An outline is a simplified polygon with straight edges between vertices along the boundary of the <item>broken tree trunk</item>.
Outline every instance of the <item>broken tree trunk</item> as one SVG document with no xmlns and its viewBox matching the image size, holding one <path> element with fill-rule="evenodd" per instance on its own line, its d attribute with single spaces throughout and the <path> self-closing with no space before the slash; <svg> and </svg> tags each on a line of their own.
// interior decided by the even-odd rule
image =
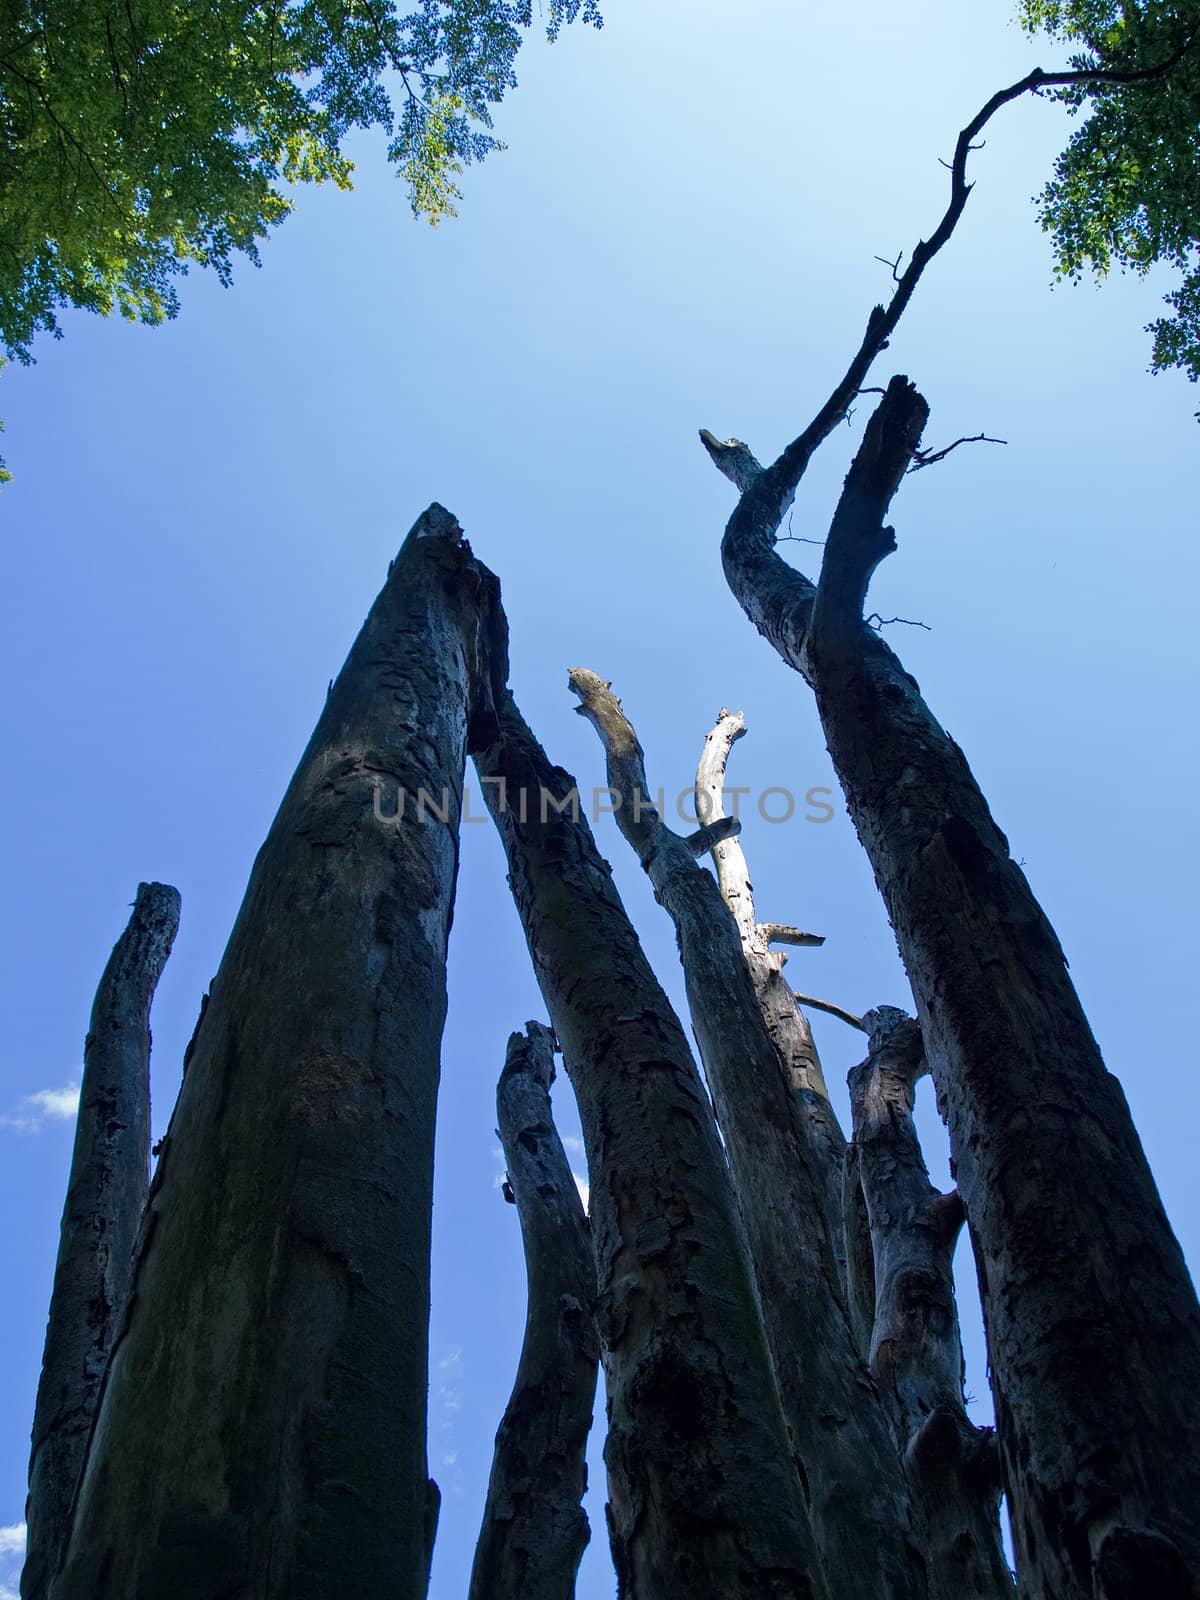
<svg viewBox="0 0 1200 1600">
<path fill-rule="evenodd" d="M 153 997 L 179 927 L 180 899 L 177 889 L 157 882 L 138 885 L 132 914 L 107 963 L 94 1000 L 86 1043 L 75 1138 L 33 1423 L 22 1594 L 32 1600 L 46 1596 L 66 1545 L 72 1506 L 95 1415 L 103 1375 L 129 1290 L 134 1246 L 148 1191 L 150 1149 L 149 1016 Z"/>
<path fill-rule="evenodd" d="M 953 1253 L 964 1215 L 958 1193 L 942 1194 L 931 1185 L 913 1119 L 915 1084 L 928 1071 L 918 1023 L 895 1008 L 884 1006 L 864 1014 L 870 1045 L 867 1059 L 849 1073 L 853 1127 L 853 1168 L 865 1204 L 874 1281 L 863 1288 L 873 1307 L 870 1367 L 907 1469 L 920 1525 L 931 1600 L 962 1600 L 965 1595 L 1011 1600 L 1014 1588 L 1000 1540 L 1000 1471 L 994 1430 L 976 1428 L 967 1416 L 963 1388 L 963 1362 L 953 1278 Z"/>
<path fill-rule="evenodd" d="M 467 1600 L 571 1600 L 590 1529 L 580 1504 L 587 1485 L 586 1450 L 597 1377 L 600 1347 L 594 1319 L 595 1275 L 587 1217 L 553 1120 L 549 1090 L 554 1078 L 554 1034 L 538 1022 L 528 1022 L 524 1034 L 511 1034 L 497 1093 L 498 1129 L 507 1164 L 506 1196 L 514 1201 L 519 1215 L 527 1274 L 528 1300 L 524 1339 L 514 1389 L 498 1431 L 486 1503 Z"/>
<path fill-rule="evenodd" d="M 1200 1588 L 1200 1309 L 1117 1080 L 1107 1072 L 1070 979 L 1060 946 L 958 748 L 937 722 L 897 657 L 862 617 L 872 569 L 896 546 L 882 518 L 917 445 L 928 408 L 906 379 L 895 378 L 867 428 L 831 528 L 818 587 L 779 558 L 775 533 L 814 446 L 812 428 L 764 471 L 742 443 L 702 436 L 712 458 L 742 492 L 722 543 L 726 575 L 751 620 L 814 689 L 829 749 L 894 928 L 917 1006 L 976 1252 L 1021 1594 L 1039 1600 L 1167 1594 L 1191 1598 Z"/>
<path fill-rule="evenodd" d="M 196 1036 L 150 1196 L 126 1323 L 113 1352 L 57 1600 L 163 1600 L 325 1600 L 332 1594 L 419 1600 L 426 1591 L 437 1499 L 426 1469 L 428 1275 L 434 1115 L 445 998 L 444 964 L 456 877 L 459 809 L 470 713 L 487 715 L 470 697 L 490 589 L 451 514 L 432 505 L 410 532 L 336 682 L 261 850 Z"/>
<path fill-rule="evenodd" d="M 773 942 L 812 947 L 824 943 L 822 936 L 803 933 L 787 925 L 758 923 L 746 856 L 737 835 L 713 841 L 711 849 L 721 895 L 734 917 L 764 1023 L 792 1088 L 791 1100 L 807 1133 L 815 1171 L 825 1191 L 825 1206 L 832 1247 L 845 1283 L 845 1239 L 840 1225 L 842 1176 L 846 1141 L 830 1101 L 811 1027 L 782 971 L 787 957 L 769 948 Z M 708 736 L 698 765 L 695 788 L 697 817 L 708 825 L 725 818 L 723 795 L 731 746 L 746 733 L 743 713 L 722 709 Z"/>
<path fill-rule="evenodd" d="M 478 771 L 507 855 L 511 886 L 535 969 L 577 1098 L 589 1164 L 591 1232 L 598 1279 L 598 1311 L 608 1395 L 609 1532 L 622 1600 L 813 1600 L 828 1596 L 782 1414 L 744 1239 L 716 1127 L 682 1027 L 651 970 L 580 810 L 575 780 L 548 760 L 509 697 L 494 744 L 476 754 Z"/>
<path fill-rule="evenodd" d="M 642 749 L 610 686 L 591 672 L 573 669 L 569 683 L 605 746 L 608 788 L 620 798 L 614 816 L 676 928 L 691 1017 L 726 1148 L 759 1288 L 764 1320 L 790 1433 L 808 1485 L 814 1527 L 831 1594 L 843 1600 L 924 1595 L 923 1572 L 909 1533 L 908 1495 L 899 1457 L 850 1331 L 831 1240 L 833 1227 L 840 1229 L 840 1183 L 831 1191 L 824 1168 L 828 1146 L 811 1140 L 808 1107 L 795 1087 L 794 1062 L 767 1027 L 736 924 L 712 875 L 693 858 L 713 836 L 706 828 L 690 842 L 671 832 L 649 799 Z"/>
</svg>

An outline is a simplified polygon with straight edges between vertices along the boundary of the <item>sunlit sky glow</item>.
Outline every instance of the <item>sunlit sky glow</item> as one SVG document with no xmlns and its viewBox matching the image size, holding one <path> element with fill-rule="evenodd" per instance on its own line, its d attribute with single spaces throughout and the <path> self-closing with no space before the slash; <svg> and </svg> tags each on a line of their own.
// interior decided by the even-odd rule
<svg viewBox="0 0 1200 1600">
<path fill-rule="evenodd" d="M 431 498 L 450 506 L 505 585 L 517 697 L 554 757 L 590 786 L 605 781 L 596 736 L 572 711 L 566 669 L 584 665 L 612 679 L 646 747 L 651 784 L 683 789 L 719 706 L 742 707 L 750 730 L 731 763 L 732 782 L 804 790 L 834 783 L 809 695 L 746 623 L 722 582 L 717 546 L 731 495 L 696 442 L 701 425 L 770 456 L 803 426 L 844 367 L 893 257 L 934 226 L 954 134 L 993 89 L 1054 56 L 1023 39 L 1003 4 L 864 0 L 849 13 L 759 0 L 609 0 L 606 28 L 530 49 L 498 127 L 510 149 L 467 176 L 461 218 L 434 231 L 412 222 L 372 140 L 363 140 L 355 193 L 311 192 L 231 291 L 194 276 L 177 323 L 156 331 L 68 316 L 65 341 L 0 380 L 12 485 L 0 498 L 8 565 L 0 633 L 7 697 L 5 1033 L 0 1125 L 5 1310 L 0 1341 L 0 1589 L 16 1581 L 30 1419 L 70 1147 L 70 1108 L 94 986 L 141 878 L 179 886 L 183 926 L 154 1011 L 155 1127 L 165 1126 L 200 996 L 215 970 L 254 855 L 324 697 L 403 534 Z M 985 431 L 1008 445 L 970 447 L 907 482 L 893 509 L 900 547 L 877 576 L 871 609 L 928 623 L 889 634 L 970 761 L 1059 933 L 1109 1065 L 1121 1076 L 1185 1250 L 1200 1250 L 1192 1174 L 1200 1089 L 1189 1065 L 1192 899 L 1175 840 L 1194 795 L 1195 394 L 1181 378 L 1145 375 L 1155 283 L 1050 291 L 1049 252 L 1028 204 L 1070 124 L 1051 103 L 1011 107 L 990 131 L 962 232 L 934 267 L 873 381 L 907 371 L 932 403 L 927 444 Z M 509 1030 L 542 1015 L 489 826 L 465 828 L 439 1123 L 429 1457 L 444 1494 L 432 1600 L 464 1594 L 496 1427 L 512 1381 L 525 1313 L 517 1218 L 496 1187 L 494 1090 Z M 824 948 L 791 953 L 793 982 L 856 1011 L 909 999 L 870 873 L 841 806 L 829 824 L 747 822 L 744 838 L 763 916 L 825 933 Z M 610 819 L 597 830 L 659 973 L 683 1005 L 672 931 Z M 822 537 L 862 415 L 827 443 L 799 497 L 792 532 Z M 610 1596 L 597 1435 L 581 1600 Z M 840 1105 L 858 1040 L 832 1018 L 813 1022 Z M 959 1254 L 971 1389 L 989 1415 L 969 1256 Z M 920 1109 L 935 1180 L 947 1182 L 944 1140 L 925 1085 Z M 579 1137 L 562 1074 L 554 1098 L 567 1138 Z"/>
</svg>

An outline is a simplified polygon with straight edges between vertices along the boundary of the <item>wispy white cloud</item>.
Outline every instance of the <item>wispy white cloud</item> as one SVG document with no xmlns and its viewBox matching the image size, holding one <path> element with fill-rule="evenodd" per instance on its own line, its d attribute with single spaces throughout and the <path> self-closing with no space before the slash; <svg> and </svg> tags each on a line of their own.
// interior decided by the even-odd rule
<svg viewBox="0 0 1200 1600">
<path fill-rule="evenodd" d="M 590 1187 L 586 1179 L 576 1172 L 572 1171 L 572 1176 L 581 1198 L 585 1212 L 589 1209 L 590 1197 Z"/>
<path fill-rule="evenodd" d="M 439 1389 L 439 1399 L 443 1414 L 443 1427 L 451 1426 L 454 1415 L 462 1410 L 462 1401 L 460 1393 L 453 1385 L 442 1385 Z"/>
<path fill-rule="evenodd" d="M 28 1097 L 28 1103 L 34 1106 L 46 1116 L 51 1118 L 70 1119 L 75 1117 L 78 1111 L 80 1091 L 79 1085 L 75 1084 L 63 1088 L 38 1091 Z"/>
<path fill-rule="evenodd" d="M 440 1472 L 447 1474 L 442 1480 L 443 1493 L 449 1492 L 457 1496 L 463 1493 L 461 1474 L 457 1469 L 460 1447 L 457 1435 L 459 1419 L 463 1409 L 463 1399 L 460 1387 L 464 1368 L 462 1344 L 454 1344 L 449 1346 L 437 1362 L 437 1370 L 440 1376 L 436 1389 L 436 1414 L 440 1436 L 438 1460 Z"/>
<path fill-rule="evenodd" d="M 17 1585 L 26 1543 L 26 1528 L 24 1523 L 0 1527 L 0 1600 L 19 1600 Z"/>
<path fill-rule="evenodd" d="M 25 1097 L 19 1110 L 12 1113 L 0 1115 L 0 1126 L 28 1133 L 37 1132 L 49 1122 L 75 1119 L 78 1109 L 80 1088 L 78 1084 L 69 1084 L 60 1089 L 43 1089 Z"/>
<path fill-rule="evenodd" d="M 463 1375 L 463 1346 L 457 1343 L 448 1346 L 437 1362 L 437 1369 L 440 1376 L 437 1385 L 437 1406 L 440 1428 L 447 1433 L 452 1434 L 463 1404 L 460 1386 Z M 447 1449 L 455 1448 L 455 1442 L 452 1437 L 442 1441 Z"/>
<path fill-rule="evenodd" d="M 573 1154 L 581 1155 L 584 1154 L 585 1148 L 582 1138 L 573 1135 L 569 1135 L 564 1137 L 562 1141 L 565 1149 Z"/>
</svg>

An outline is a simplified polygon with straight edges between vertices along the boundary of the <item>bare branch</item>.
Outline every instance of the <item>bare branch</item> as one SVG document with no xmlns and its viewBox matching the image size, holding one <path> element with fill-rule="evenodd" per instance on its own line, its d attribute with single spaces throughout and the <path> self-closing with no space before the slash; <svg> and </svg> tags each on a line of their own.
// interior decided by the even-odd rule
<svg viewBox="0 0 1200 1600">
<path fill-rule="evenodd" d="M 814 997 L 795 993 L 794 997 L 798 1006 L 818 1010 L 836 1017 L 859 1031 L 867 1031 L 864 1021 L 859 1017 L 841 1007 Z"/>
<path fill-rule="evenodd" d="M 772 498 L 778 497 L 780 516 L 816 449 L 841 421 L 866 374 L 897 326 L 927 266 L 950 239 L 963 213 L 972 188 L 966 175 L 969 154 L 983 147 L 977 137 L 1000 108 L 1030 93 L 1037 94 L 1048 88 L 1106 84 L 1119 87 L 1150 85 L 1168 75 L 1194 47 L 1200 34 L 1199 22 L 1176 52 L 1155 67 L 1125 72 L 1106 69 L 1074 69 L 1049 73 L 1038 67 L 1010 86 L 995 93 L 959 133 L 950 169 L 951 193 L 945 211 L 929 239 L 918 242 L 887 306 L 876 305 L 869 314 L 863 338 L 844 375 L 805 430 L 782 452 L 770 469 Z M 733 478 L 709 446 L 714 462 Z"/>
<path fill-rule="evenodd" d="M 754 982 L 758 1002 L 769 1031 L 777 1046 L 786 1052 L 790 1080 L 801 1083 L 823 1102 L 816 1110 L 824 1130 L 826 1159 L 832 1151 L 840 1163 L 842 1138 L 829 1104 L 818 1052 L 805 1019 L 782 972 L 785 957 L 769 949 L 772 939 L 782 943 L 820 945 L 824 939 L 784 924 L 758 923 L 748 865 L 740 842 L 733 838 L 717 845 L 712 851 L 721 895 L 737 923 L 743 955 Z M 697 814 L 708 817 L 710 825 L 724 816 L 724 791 L 728 759 L 734 743 L 745 734 L 744 714 L 722 708 L 707 738 L 698 765 L 694 790 Z"/>
<path fill-rule="evenodd" d="M 960 437 L 947 446 L 937 451 L 928 451 L 916 450 L 913 454 L 913 463 L 907 470 L 911 473 L 941 461 L 962 444 L 981 442 L 987 442 L 1000 445 L 1007 445 L 1008 441 L 980 433 L 979 435 Z"/>
<path fill-rule="evenodd" d="M 804 932 L 793 926 L 776 923 L 763 923 L 758 925 L 758 933 L 767 944 L 780 943 L 792 946 L 815 947 L 823 945 L 825 941 L 825 936 Z"/>
<path fill-rule="evenodd" d="M 623 799 L 617 813 L 618 826 L 634 848 L 644 869 L 649 870 L 649 862 L 664 841 L 670 839 L 678 845 L 684 842 L 664 822 L 657 808 L 649 803 L 643 751 L 632 725 L 623 712 L 619 697 L 612 693 L 611 682 L 586 669 L 571 668 L 568 675 L 569 688 L 581 701 L 575 710 L 593 725 L 599 735 L 606 754 L 608 783 Z"/>
<path fill-rule="evenodd" d="M 788 534 L 776 536 L 776 542 L 799 542 L 818 547 L 823 548 L 825 541 L 795 535 L 792 531 L 792 513 L 788 515 Z M 849 421 L 849 414 L 846 420 Z"/>
<path fill-rule="evenodd" d="M 900 617 L 883 618 L 879 613 L 873 612 L 864 619 L 868 625 L 878 632 L 883 627 L 896 624 L 915 626 L 932 632 L 930 625 L 922 621 Z"/>
<path fill-rule="evenodd" d="M 879 562 L 896 548 L 892 531 L 882 520 L 916 449 L 928 411 L 927 404 L 905 377 L 894 377 L 864 433 L 863 440 L 848 473 L 827 540 L 813 615 L 812 630 L 828 644 L 837 634 L 844 638 L 860 634 L 864 602 L 872 573 Z"/>
<path fill-rule="evenodd" d="M 746 733 L 744 714 L 723 708 L 718 713 L 715 725 L 707 736 L 697 771 L 694 794 L 697 815 L 706 816 L 711 824 L 724 817 L 724 789 L 727 763 L 733 744 Z M 722 897 L 735 918 L 744 950 L 756 927 L 753 892 L 745 856 L 740 844 L 731 840 L 723 842 L 712 851 Z"/>
<path fill-rule="evenodd" d="M 733 817 L 723 817 L 701 827 L 691 834 L 685 837 L 683 841 L 693 856 L 697 858 L 709 853 L 715 846 L 728 840 L 737 838 L 741 831 L 740 819 Z"/>
<path fill-rule="evenodd" d="M 744 443 L 735 439 L 720 441 L 708 430 L 702 428 L 699 432 L 700 438 L 714 463 L 722 473 L 734 483 L 740 493 L 744 493 L 761 475 L 764 469 Z"/>
</svg>

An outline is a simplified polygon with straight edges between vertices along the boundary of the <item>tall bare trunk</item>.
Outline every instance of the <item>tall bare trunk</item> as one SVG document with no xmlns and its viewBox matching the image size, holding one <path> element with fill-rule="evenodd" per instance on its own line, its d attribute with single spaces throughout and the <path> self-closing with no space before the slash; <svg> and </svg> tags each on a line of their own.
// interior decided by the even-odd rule
<svg viewBox="0 0 1200 1600">
<path fill-rule="evenodd" d="M 176 889 L 158 882 L 138 885 L 132 916 L 106 964 L 94 1001 L 87 1038 L 73 1153 L 33 1426 L 22 1594 L 33 1600 L 46 1594 L 66 1546 L 71 1510 L 96 1412 L 103 1375 L 129 1291 L 134 1246 L 149 1186 L 150 1128 L 150 1007 L 178 929 L 181 898 Z"/>
<path fill-rule="evenodd" d="M 327 1600 L 330 1595 L 418 1600 L 426 1591 L 437 1492 L 427 1479 L 425 1439 L 429 1248 L 433 1131 L 462 780 L 476 656 L 490 587 L 449 513 L 433 505 L 411 531 L 335 684 L 259 856 L 197 1033 L 149 1200 L 128 1317 L 111 1362 L 57 1600 L 216 1600 Z"/>
<path fill-rule="evenodd" d="M 692 856 L 713 835 L 705 831 L 692 847 L 667 827 L 649 800 L 641 746 L 610 687 L 593 673 L 575 669 L 569 681 L 605 745 L 608 786 L 621 800 L 614 813 L 676 928 L 693 1026 L 724 1138 L 757 1278 L 765 1323 L 789 1428 L 809 1486 L 813 1523 L 831 1594 L 846 1600 L 924 1595 L 924 1574 L 909 1532 L 908 1496 L 898 1454 L 850 1332 L 831 1240 L 834 1219 L 826 1211 L 833 1191 L 825 1173 L 828 1145 L 811 1139 L 810 1106 L 796 1082 L 791 1033 L 771 1036 L 736 924 L 713 877 Z"/>
<path fill-rule="evenodd" d="M 930 1182 L 913 1119 L 914 1088 L 927 1069 L 918 1023 L 893 1007 L 879 1007 L 862 1019 L 869 1031 L 869 1057 L 849 1074 L 854 1136 L 852 1162 L 869 1223 L 873 1281 L 868 1290 L 873 1307 L 870 1365 L 912 1484 L 932 1600 L 962 1600 L 966 1595 L 1011 1600 L 1014 1589 L 1001 1544 L 999 1521 L 1000 1469 L 994 1430 L 976 1428 L 967 1416 L 963 1388 L 963 1361 L 952 1269 L 954 1247 L 964 1216 L 958 1193 L 941 1194 Z"/>
<path fill-rule="evenodd" d="M 537 976 L 575 1089 L 588 1154 L 592 1237 L 598 1276 L 598 1314 L 608 1391 L 609 1528 L 621 1596 L 633 1600 L 803 1600 L 827 1595 L 771 1369 L 746 1247 L 713 1116 L 681 1026 L 651 970 L 579 808 L 574 779 L 550 763 L 510 699 L 495 743 L 475 759 L 508 857 L 510 880 Z"/>
<path fill-rule="evenodd" d="M 733 915 L 762 1016 L 792 1092 L 790 1097 L 807 1137 L 814 1171 L 825 1192 L 825 1210 L 833 1251 L 845 1282 L 844 1234 L 841 1225 L 841 1191 L 846 1142 L 830 1102 L 820 1060 L 808 1021 L 783 973 L 786 955 L 771 949 L 773 942 L 802 947 L 820 946 L 823 938 L 784 924 L 758 922 L 748 866 L 739 836 L 714 840 L 711 849 L 721 895 Z M 723 795 L 729 755 L 734 743 L 746 733 L 743 714 L 722 709 L 707 737 L 697 770 L 695 789 L 697 815 L 710 825 L 725 818 Z"/>
<path fill-rule="evenodd" d="M 515 1202 L 520 1220 L 528 1282 L 527 1320 L 516 1383 L 498 1431 L 486 1505 L 470 1583 L 469 1600 L 570 1600 L 590 1530 L 580 1503 L 587 1485 L 586 1453 L 599 1360 L 599 1344 L 594 1315 L 595 1275 L 587 1217 L 553 1120 L 549 1090 L 554 1078 L 553 1033 L 532 1021 L 524 1033 L 511 1035 L 497 1093 L 498 1129 L 507 1164 L 506 1196 Z"/>
<path fill-rule="evenodd" d="M 1061 948 L 958 748 L 939 725 L 894 653 L 862 619 L 872 569 L 896 546 L 882 518 L 918 443 L 927 408 L 910 384 L 897 377 L 868 426 L 831 527 L 818 589 L 773 550 L 775 533 L 808 455 L 795 447 L 764 471 L 743 444 L 703 437 L 713 460 L 743 491 L 722 545 L 726 574 L 749 617 L 813 687 L 834 766 L 894 926 L 917 1006 L 976 1251 L 1022 1595 L 1043 1600 L 1195 1595 L 1200 1584 L 1200 1309 L 1116 1079 L 1107 1072 L 1069 977 Z"/>
</svg>

